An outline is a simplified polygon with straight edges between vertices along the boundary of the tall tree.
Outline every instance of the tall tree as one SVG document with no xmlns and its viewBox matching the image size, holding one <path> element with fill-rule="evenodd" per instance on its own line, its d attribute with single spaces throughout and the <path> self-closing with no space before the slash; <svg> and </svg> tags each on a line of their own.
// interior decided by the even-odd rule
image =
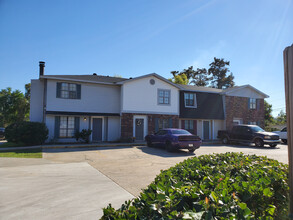
<svg viewBox="0 0 293 220">
<path fill-rule="evenodd" d="M 224 89 L 226 88 L 233 87 L 235 83 L 234 82 L 234 77 L 232 73 L 229 76 L 228 74 L 230 71 L 228 67 L 230 63 L 229 61 L 224 61 L 224 59 L 222 58 L 218 58 L 214 57 L 214 61 L 210 64 L 209 63 L 210 69 L 209 67 L 208 72 L 209 76 L 211 73 L 211 85 L 213 88 Z"/>
<path fill-rule="evenodd" d="M 269 126 L 270 124 L 274 122 L 274 119 L 271 113 L 272 113 L 272 105 L 268 103 L 268 102 L 264 100 L 264 104 L 265 118 L 264 116 L 265 122 L 265 127 Z"/>
<path fill-rule="evenodd" d="M 31 89 L 31 83 L 27 83 L 26 85 L 25 83 L 25 97 L 30 103 Z"/>
<path fill-rule="evenodd" d="M 0 90 L 0 125 L 1 127 L 5 127 L 10 124 L 16 122 L 27 120 L 28 120 L 29 114 L 29 101 L 27 100 L 22 92 L 18 90 L 13 91 L 9 86 L 8 88 Z"/>
<path fill-rule="evenodd" d="M 286 114 L 282 109 L 276 118 L 276 123 L 280 125 L 286 124 L 287 122 Z"/>
<path fill-rule="evenodd" d="M 189 83 L 189 81 L 186 75 L 185 74 L 182 74 L 178 75 L 173 75 L 175 76 L 171 79 L 168 80 L 176 84 L 188 85 Z"/>
<path fill-rule="evenodd" d="M 207 74 L 207 70 L 204 68 L 197 68 L 197 69 L 194 73 L 192 78 L 193 78 L 190 83 L 191 83 L 197 86 L 208 86 L 210 78 L 209 78 Z"/>
</svg>

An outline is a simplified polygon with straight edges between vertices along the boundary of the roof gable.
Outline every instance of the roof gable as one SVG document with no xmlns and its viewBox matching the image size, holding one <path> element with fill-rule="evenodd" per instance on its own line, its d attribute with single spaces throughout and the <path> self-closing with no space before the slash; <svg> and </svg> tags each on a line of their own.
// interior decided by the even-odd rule
<svg viewBox="0 0 293 220">
<path fill-rule="evenodd" d="M 171 85 L 172 86 L 177 87 L 175 88 L 181 89 L 180 85 L 174 83 L 159 75 L 155 73 L 150 73 L 152 74 L 148 74 L 133 78 L 125 80 L 125 81 L 118 82 L 117 84 L 123 84 L 137 80 L 150 77 L 151 76 L 155 77 Z"/>
<path fill-rule="evenodd" d="M 252 86 L 248 84 L 247 85 L 239 86 L 237 86 L 223 90 L 222 94 L 229 96 L 250 97 L 251 98 L 266 98 L 270 97 L 266 94 L 258 90 Z"/>
</svg>

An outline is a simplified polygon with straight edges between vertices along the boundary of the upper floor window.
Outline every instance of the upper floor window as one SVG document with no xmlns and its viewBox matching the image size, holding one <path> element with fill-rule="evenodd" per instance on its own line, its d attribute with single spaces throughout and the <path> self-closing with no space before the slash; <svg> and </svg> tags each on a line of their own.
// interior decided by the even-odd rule
<svg viewBox="0 0 293 220">
<path fill-rule="evenodd" d="M 256 109 L 256 99 L 254 98 L 250 98 L 249 101 L 249 108 L 252 109 Z"/>
<path fill-rule="evenodd" d="M 190 107 L 197 108 L 196 98 L 196 94 L 194 93 L 184 93 L 184 97 L 185 107 Z"/>
<path fill-rule="evenodd" d="M 161 104 L 170 104 L 170 90 L 166 90 L 160 89 L 158 91 L 158 103 Z"/>
<path fill-rule="evenodd" d="M 57 98 L 72 99 L 80 99 L 81 93 L 81 85 L 79 84 L 70 83 L 66 83 L 62 82 L 63 83 L 57 82 Z"/>
</svg>

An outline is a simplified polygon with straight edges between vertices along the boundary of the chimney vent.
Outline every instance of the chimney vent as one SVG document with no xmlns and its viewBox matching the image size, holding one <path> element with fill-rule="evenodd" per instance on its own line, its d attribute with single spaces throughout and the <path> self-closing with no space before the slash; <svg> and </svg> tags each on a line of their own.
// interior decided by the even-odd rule
<svg viewBox="0 0 293 220">
<path fill-rule="evenodd" d="M 44 72 L 45 62 L 41 61 L 39 61 L 39 76 L 43 76 L 44 74 Z"/>
</svg>

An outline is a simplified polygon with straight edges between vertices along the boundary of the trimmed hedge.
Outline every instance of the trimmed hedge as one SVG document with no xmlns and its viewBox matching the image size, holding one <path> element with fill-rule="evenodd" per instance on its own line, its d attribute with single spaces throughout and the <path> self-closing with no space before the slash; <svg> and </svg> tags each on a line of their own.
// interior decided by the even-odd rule
<svg viewBox="0 0 293 220">
<path fill-rule="evenodd" d="M 48 137 L 48 130 L 45 124 L 44 123 L 34 122 L 25 122 L 27 121 L 23 122 L 14 123 L 5 128 L 5 137 L 8 142 L 12 142 L 17 143 L 21 142 L 27 145 L 38 145 L 43 144 Z"/>
<path fill-rule="evenodd" d="M 205 155 L 188 159 L 167 170 L 161 172 L 149 186 L 142 192 L 138 198 L 125 202 L 120 209 L 116 210 L 110 205 L 102 210 L 105 212 L 101 219 L 287 219 L 289 201 L 288 170 L 288 166 L 277 161 L 266 157 L 261 157 L 254 155 L 245 155 L 241 153 L 226 153 L 222 154 Z"/>
</svg>

